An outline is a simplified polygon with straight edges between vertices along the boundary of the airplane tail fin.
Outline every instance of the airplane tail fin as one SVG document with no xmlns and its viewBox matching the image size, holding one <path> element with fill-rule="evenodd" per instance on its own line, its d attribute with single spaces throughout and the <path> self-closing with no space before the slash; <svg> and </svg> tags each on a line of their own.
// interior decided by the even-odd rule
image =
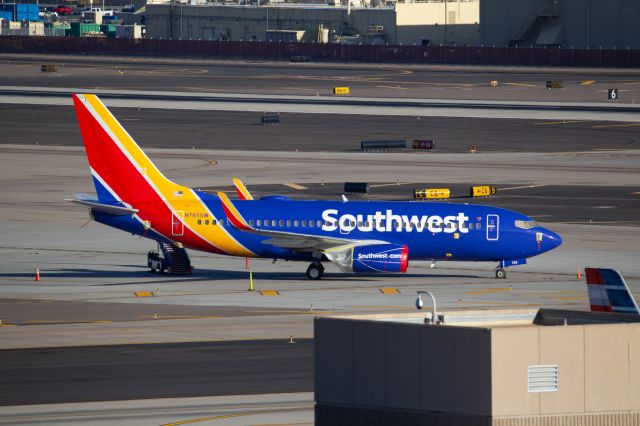
<svg viewBox="0 0 640 426">
<path fill-rule="evenodd" d="M 149 201 L 159 198 L 164 199 L 174 192 L 178 192 L 183 188 L 172 182 L 163 175 L 96 95 L 86 94 L 72 95 L 87 156 L 97 193 L 99 202 L 107 204 L 134 204 L 138 201 Z"/>
<path fill-rule="evenodd" d="M 614 312 L 631 314 L 635 313 L 640 315 L 640 311 L 636 302 L 622 276 L 617 270 L 600 268 L 585 268 L 591 311 L 610 312 Z"/>
</svg>

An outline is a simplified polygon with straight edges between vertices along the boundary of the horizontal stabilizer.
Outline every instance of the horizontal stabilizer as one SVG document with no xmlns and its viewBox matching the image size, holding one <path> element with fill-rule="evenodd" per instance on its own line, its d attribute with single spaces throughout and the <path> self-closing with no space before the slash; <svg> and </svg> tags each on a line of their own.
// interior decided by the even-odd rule
<svg viewBox="0 0 640 426">
<path fill-rule="evenodd" d="M 88 194 L 76 193 L 74 199 L 65 199 L 65 201 L 73 202 L 88 207 L 92 210 L 114 215 L 129 215 L 137 213 L 139 210 L 124 206 L 100 203 L 97 197 Z"/>
</svg>

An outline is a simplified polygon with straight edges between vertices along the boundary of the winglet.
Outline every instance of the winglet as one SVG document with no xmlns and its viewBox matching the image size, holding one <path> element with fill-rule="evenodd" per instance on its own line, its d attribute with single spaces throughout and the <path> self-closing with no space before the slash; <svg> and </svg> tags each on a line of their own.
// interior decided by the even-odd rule
<svg viewBox="0 0 640 426">
<path fill-rule="evenodd" d="M 253 200 L 252 196 L 242 181 L 238 178 L 233 178 L 233 182 L 236 188 L 237 193 L 240 199 L 245 200 Z"/>
<path fill-rule="evenodd" d="M 591 311 L 610 312 L 614 312 L 632 314 L 640 314 L 639 308 L 622 276 L 617 270 L 600 268 L 586 268 L 586 277 Z"/>
<path fill-rule="evenodd" d="M 242 230 L 249 231 L 253 229 L 245 220 L 233 204 L 226 194 L 222 192 L 217 192 L 221 202 L 226 216 L 235 227 Z"/>
</svg>

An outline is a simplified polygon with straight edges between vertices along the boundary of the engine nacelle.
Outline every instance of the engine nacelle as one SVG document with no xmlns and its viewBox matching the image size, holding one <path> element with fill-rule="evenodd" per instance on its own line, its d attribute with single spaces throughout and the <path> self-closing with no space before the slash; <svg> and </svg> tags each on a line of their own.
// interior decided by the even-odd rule
<svg viewBox="0 0 640 426">
<path fill-rule="evenodd" d="M 358 246 L 353 248 L 352 261 L 352 268 L 353 272 L 406 272 L 408 267 L 408 247 L 396 244 L 380 244 L 376 245 Z"/>
</svg>

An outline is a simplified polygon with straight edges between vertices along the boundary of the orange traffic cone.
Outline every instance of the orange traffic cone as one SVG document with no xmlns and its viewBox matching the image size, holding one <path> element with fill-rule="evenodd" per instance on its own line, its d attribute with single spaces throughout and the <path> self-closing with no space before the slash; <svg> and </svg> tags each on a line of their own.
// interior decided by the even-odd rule
<svg viewBox="0 0 640 426">
<path fill-rule="evenodd" d="M 35 281 L 37 282 L 41 281 L 40 275 L 39 268 L 37 268 L 36 271 Z"/>
</svg>

